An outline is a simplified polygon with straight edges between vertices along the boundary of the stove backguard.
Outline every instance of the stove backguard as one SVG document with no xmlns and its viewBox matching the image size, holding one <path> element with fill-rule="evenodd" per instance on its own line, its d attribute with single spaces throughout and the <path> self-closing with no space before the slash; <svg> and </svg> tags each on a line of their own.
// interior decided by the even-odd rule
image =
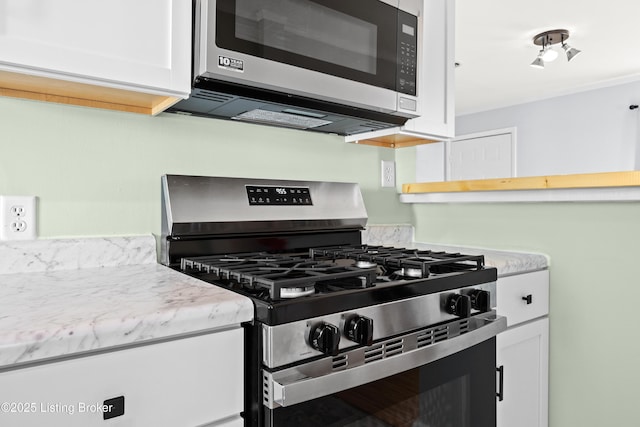
<svg viewBox="0 0 640 427">
<path fill-rule="evenodd" d="M 282 251 L 306 247 L 354 244 L 360 243 L 360 231 L 366 226 L 367 214 L 359 186 L 353 183 L 237 178 L 166 175 L 162 177 L 162 219 L 161 262 L 167 265 L 178 263 L 181 257 L 225 253 L 257 251 Z"/>
</svg>

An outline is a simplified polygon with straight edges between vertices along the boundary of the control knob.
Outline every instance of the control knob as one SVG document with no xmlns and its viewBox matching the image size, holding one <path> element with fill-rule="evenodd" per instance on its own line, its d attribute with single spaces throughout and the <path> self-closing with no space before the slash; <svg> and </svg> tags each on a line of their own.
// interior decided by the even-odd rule
<svg viewBox="0 0 640 427">
<path fill-rule="evenodd" d="M 347 319 L 345 323 L 344 333 L 348 339 L 362 345 L 371 346 L 373 341 L 373 319 L 362 316 L 356 315 Z"/>
<path fill-rule="evenodd" d="M 490 300 L 490 292 L 483 290 L 474 290 L 469 293 L 469 297 L 471 298 L 471 307 L 476 310 L 478 310 L 482 312 L 486 312 L 490 311 L 491 307 Z"/>
<path fill-rule="evenodd" d="M 466 318 L 470 317 L 471 311 L 471 299 L 468 295 L 452 294 L 448 296 L 445 307 L 446 312 L 453 315 Z"/>
<path fill-rule="evenodd" d="M 328 323 L 322 323 L 313 327 L 310 332 L 309 339 L 311 347 L 327 355 L 336 356 L 338 353 L 338 347 L 340 339 L 340 331 L 338 327 Z"/>
</svg>

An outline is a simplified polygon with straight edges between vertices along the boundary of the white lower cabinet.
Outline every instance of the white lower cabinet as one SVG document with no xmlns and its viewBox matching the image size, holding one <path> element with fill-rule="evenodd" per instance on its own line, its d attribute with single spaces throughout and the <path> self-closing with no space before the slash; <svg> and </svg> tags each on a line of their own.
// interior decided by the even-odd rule
<svg viewBox="0 0 640 427">
<path fill-rule="evenodd" d="M 241 327 L 220 332 L 120 350 L 0 372 L 0 425 L 16 427 L 56 426 L 73 427 L 114 426 L 120 427 L 147 426 L 161 427 L 232 426 L 242 425 L 240 416 L 243 406 L 243 333 Z"/>
<path fill-rule="evenodd" d="M 506 277 L 498 279 L 498 315 L 507 316 L 509 328 L 497 336 L 498 395 L 497 408 L 497 427 L 548 427 L 549 335 L 549 274 L 546 270 L 536 272 Z"/>
<path fill-rule="evenodd" d="M 548 319 L 544 318 L 508 330 L 498 335 L 497 340 L 497 366 L 502 369 L 502 384 L 501 391 L 502 399 L 497 402 L 497 427 L 546 427 L 548 423 L 548 344 L 549 338 Z"/>
</svg>

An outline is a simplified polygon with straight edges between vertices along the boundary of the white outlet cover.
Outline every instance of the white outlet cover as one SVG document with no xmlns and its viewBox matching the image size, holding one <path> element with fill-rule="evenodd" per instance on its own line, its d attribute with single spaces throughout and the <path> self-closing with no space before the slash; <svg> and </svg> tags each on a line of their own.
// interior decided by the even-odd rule
<svg viewBox="0 0 640 427">
<path fill-rule="evenodd" d="M 36 219 L 36 196 L 0 196 L 0 240 L 32 240 L 37 238 Z"/>
<path fill-rule="evenodd" d="M 381 160 L 381 187 L 395 187 L 395 161 L 389 161 Z"/>
</svg>

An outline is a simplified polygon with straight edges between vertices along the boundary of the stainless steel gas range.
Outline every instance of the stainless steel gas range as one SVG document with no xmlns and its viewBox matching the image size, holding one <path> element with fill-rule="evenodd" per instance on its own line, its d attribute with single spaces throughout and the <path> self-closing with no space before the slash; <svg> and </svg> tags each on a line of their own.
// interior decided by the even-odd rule
<svg viewBox="0 0 640 427">
<path fill-rule="evenodd" d="M 165 264 L 217 286 L 221 286 L 251 298 L 255 308 L 255 320 L 245 325 L 245 407 L 243 415 L 246 426 L 363 426 L 496 427 L 496 389 L 495 336 L 506 328 L 506 319 L 496 315 L 496 270 L 485 266 L 482 256 L 367 245 L 361 243 L 361 231 L 367 223 L 367 214 L 358 185 L 346 183 L 168 175 L 162 178 L 162 259 Z"/>
</svg>

